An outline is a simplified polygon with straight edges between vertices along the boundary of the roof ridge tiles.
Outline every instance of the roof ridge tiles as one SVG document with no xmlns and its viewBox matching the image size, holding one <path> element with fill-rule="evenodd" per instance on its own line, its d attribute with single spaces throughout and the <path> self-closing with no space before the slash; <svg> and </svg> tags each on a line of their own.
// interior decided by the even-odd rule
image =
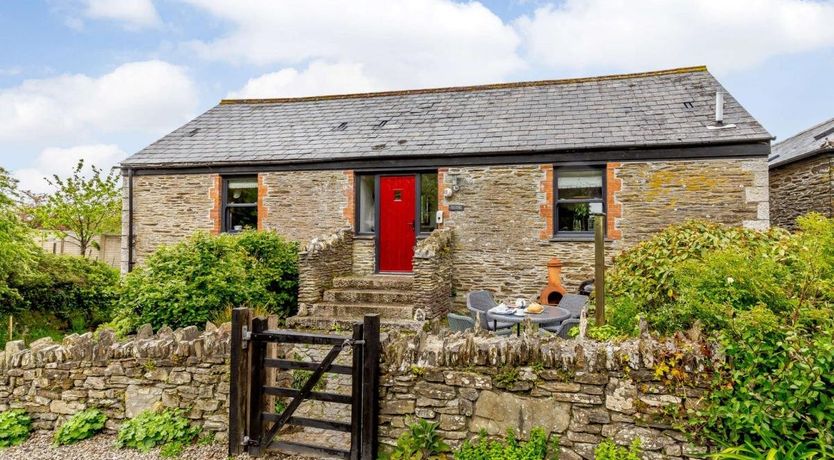
<svg viewBox="0 0 834 460">
<path fill-rule="evenodd" d="M 222 99 L 219 105 L 247 105 L 322 101 L 331 100 L 356 99 L 425 94 L 482 91 L 490 90 L 548 86 L 587 83 L 641 78 L 698 72 L 708 72 L 707 66 L 691 66 L 653 71 L 634 73 L 616 74 L 600 76 L 515 82 L 477 85 L 445 87 L 358 93 L 298 97 L 276 98 L 230 99 Z"/>
</svg>

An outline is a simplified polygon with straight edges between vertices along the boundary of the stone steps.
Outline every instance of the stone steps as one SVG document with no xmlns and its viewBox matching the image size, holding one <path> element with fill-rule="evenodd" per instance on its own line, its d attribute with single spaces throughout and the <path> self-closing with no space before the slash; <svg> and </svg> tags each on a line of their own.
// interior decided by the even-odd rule
<svg viewBox="0 0 834 460">
<path fill-rule="evenodd" d="M 338 277 L 333 280 L 333 287 L 324 292 L 320 301 L 308 307 L 307 316 L 288 318 L 288 325 L 292 327 L 325 330 L 350 330 L 354 321 L 361 321 L 365 314 L 378 314 L 383 326 L 389 328 L 401 328 L 419 330 L 423 322 L 413 321 L 415 296 L 413 290 L 413 277 L 408 275 L 370 275 L 368 276 L 350 276 Z"/>
<path fill-rule="evenodd" d="M 362 317 L 348 317 L 338 318 L 319 316 L 295 316 L 287 319 L 287 326 L 291 328 L 306 329 L 311 329 L 327 331 L 337 331 L 345 333 L 351 331 L 354 323 L 362 321 Z M 423 322 L 411 320 L 380 318 L 381 326 L 382 330 L 401 329 L 416 331 L 422 330 Z"/>
<path fill-rule="evenodd" d="M 373 275 L 369 276 L 359 276 L 339 277 L 334 279 L 333 284 L 333 289 L 360 290 L 391 290 L 410 291 L 413 286 L 413 277 L 408 275 Z"/>
<path fill-rule="evenodd" d="M 325 291 L 322 301 L 330 303 L 350 303 L 354 304 L 358 303 L 381 304 L 409 304 L 414 302 L 414 294 L 409 290 L 389 290 L 377 289 L 373 290 L 367 289 L 333 289 Z"/>
<path fill-rule="evenodd" d="M 414 313 L 412 307 L 407 305 L 375 304 L 348 304 L 323 302 L 315 304 L 310 309 L 309 315 L 335 318 L 352 317 L 361 317 L 366 314 L 380 314 L 380 317 L 386 319 L 401 319 L 408 320 L 413 319 Z"/>
</svg>

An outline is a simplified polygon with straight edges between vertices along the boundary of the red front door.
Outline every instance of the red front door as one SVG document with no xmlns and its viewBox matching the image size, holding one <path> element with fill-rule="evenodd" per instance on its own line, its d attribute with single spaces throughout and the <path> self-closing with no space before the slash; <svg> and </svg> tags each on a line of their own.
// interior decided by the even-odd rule
<svg viewBox="0 0 834 460">
<path fill-rule="evenodd" d="M 416 242 L 415 235 L 415 217 L 416 213 L 415 192 L 415 176 L 381 176 L 379 184 L 380 189 L 379 228 L 379 264 L 378 268 L 380 272 L 411 272 L 414 247 Z"/>
</svg>

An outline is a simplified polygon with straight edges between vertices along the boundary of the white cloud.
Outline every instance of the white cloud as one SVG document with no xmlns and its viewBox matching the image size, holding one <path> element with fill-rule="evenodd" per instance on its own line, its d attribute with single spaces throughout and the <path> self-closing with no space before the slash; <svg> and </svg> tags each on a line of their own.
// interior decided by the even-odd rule
<svg viewBox="0 0 834 460">
<path fill-rule="evenodd" d="M 299 71 L 294 68 L 286 68 L 251 79 L 238 91 L 230 92 L 227 97 L 232 98 L 260 98 L 310 96 L 315 95 L 352 93 L 373 91 L 379 86 L 365 75 L 361 64 L 313 62 L 309 65 L 307 69 Z"/>
<path fill-rule="evenodd" d="M 116 165 L 128 155 L 116 145 L 98 144 L 96 145 L 83 145 L 66 148 L 46 148 L 36 158 L 30 167 L 17 170 L 13 172 L 13 176 L 18 180 L 20 189 L 40 193 L 48 193 L 54 191 L 45 179 L 47 177 L 51 179 L 54 174 L 63 177 L 69 176 L 80 159 L 85 161 L 85 172 L 89 173 L 91 164 L 103 169 L 106 174 L 110 168 Z"/>
<path fill-rule="evenodd" d="M 19 86 L 0 90 L 0 141 L 9 144 L 42 148 L 46 145 L 87 143 L 111 134 L 139 134 L 159 135 L 186 121 L 194 114 L 198 100 L 195 85 L 183 68 L 160 61 L 145 61 L 125 64 L 100 77 L 91 77 L 83 74 L 65 75 L 53 78 L 23 81 Z"/>
<path fill-rule="evenodd" d="M 675 66 L 705 64 L 720 72 L 736 71 L 750 68 L 774 56 L 810 51 L 818 48 L 834 46 L 834 3 L 793 0 L 742 0 L 720 1 L 684 0 L 567 0 L 558 6 L 542 6 L 531 15 L 518 19 L 515 24 L 524 41 L 527 61 L 562 69 L 582 70 L 598 68 L 634 71 Z"/>
<path fill-rule="evenodd" d="M 161 21 L 152 0 L 85 0 L 85 16 L 94 19 L 103 19 L 114 20 L 119 22 L 129 29 L 138 29 L 159 26 Z"/>
<path fill-rule="evenodd" d="M 458 3 L 448 0 L 357 0 L 349 3 L 341 0 L 306 1 L 239 0 L 232 2 L 221 0 L 185 0 L 189 3 L 230 24 L 231 32 L 215 40 L 190 42 L 189 46 L 205 58 L 262 65 L 296 66 L 311 61 L 361 63 L 363 75 L 380 89 L 499 81 L 523 67 L 523 62 L 515 53 L 520 40 L 513 29 L 480 3 Z"/>
</svg>

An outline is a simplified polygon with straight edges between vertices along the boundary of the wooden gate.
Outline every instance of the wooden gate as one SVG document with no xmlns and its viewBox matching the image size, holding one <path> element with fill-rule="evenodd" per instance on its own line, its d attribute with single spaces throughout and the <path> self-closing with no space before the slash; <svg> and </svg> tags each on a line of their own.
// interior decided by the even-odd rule
<svg viewBox="0 0 834 460">
<path fill-rule="evenodd" d="M 234 309 L 232 317 L 229 431 L 229 456 L 246 453 L 254 457 L 262 456 L 266 451 L 278 449 L 299 454 L 333 456 L 353 460 L 375 460 L 377 456 L 377 440 L 379 344 L 379 315 L 366 315 L 363 322 L 354 324 L 351 337 L 282 330 L 269 330 L 265 318 L 252 318 L 249 309 Z M 286 425 L 315 428 L 350 433 L 350 450 L 343 450 L 334 446 L 314 445 L 276 439 L 276 434 Z M 271 343 L 323 345 L 332 347 L 320 363 L 314 363 L 268 358 L 267 345 Z M 313 400 L 351 405 L 351 422 L 347 423 L 294 416 L 295 411 L 304 400 Z M 312 372 L 307 381 L 298 389 L 269 386 L 266 369 L 303 370 Z M 351 375 L 351 395 L 312 391 L 324 373 Z M 292 398 L 282 413 L 275 413 L 265 408 L 266 395 Z M 340 353 L 349 348 L 353 351 L 351 366 L 333 364 Z"/>
</svg>

